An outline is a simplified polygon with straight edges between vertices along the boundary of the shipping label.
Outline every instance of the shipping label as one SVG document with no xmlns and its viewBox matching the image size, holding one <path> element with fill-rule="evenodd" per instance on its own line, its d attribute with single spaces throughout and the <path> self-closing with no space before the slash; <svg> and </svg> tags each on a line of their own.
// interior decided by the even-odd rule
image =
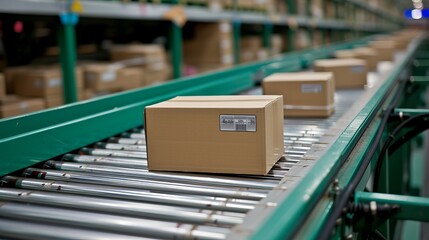
<svg viewBox="0 0 429 240">
<path fill-rule="evenodd" d="M 321 84 L 302 84 L 301 87 L 301 92 L 304 93 L 321 93 L 323 88 Z"/>
<path fill-rule="evenodd" d="M 257 120 L 255 115 L 220 115 L 220 130 L 223 131 L 247 132 L 256 132 L 256 124 Z"/>
</svg>

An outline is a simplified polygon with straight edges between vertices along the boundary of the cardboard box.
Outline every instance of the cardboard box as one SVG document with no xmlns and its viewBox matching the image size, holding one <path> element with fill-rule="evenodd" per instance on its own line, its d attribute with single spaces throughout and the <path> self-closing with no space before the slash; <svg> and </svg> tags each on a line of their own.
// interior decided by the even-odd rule
<svg viewBox="0 0 429 240">
<path fill-rule="evenodd" d="M 146 107 L 145 112 L 146 135 L 149 171 L 150 170 L 221 173 L 240 174 L 252 174 L 265 175 L 282 156 L 284 151 L 283 136 L 283 101 L 282 96 L 242 96 L 178 97 L 161 103 Z"/>
<path fill-rule="evenodd" d="M 30 97 L 45 97 L 51 95 L 62 94 L 63 90 L 62 81 L 62 75 L 60 67 L 47 66 L 45 67 L 29 67 L 25 70 L 21 70 L 15 73 L 13 82 L 14 86 L 14 92 L 18 95 Z M 75 72 L 77 88 L 82 90 L 83 86 L 82 70 L 78 67 Z"/>
<path fill-rule="evenodd" d="M 283 95 L 284 113 L 285 117 L 328 117 L 335 111 L 334 102 L 335 84 L 333 74 L 329 72 L 300 72 L 296 73 L 278 73 L 270 75 L 263 80 L 263 94 L 268 95 Z"/>
<path fill-rule="evenodd" d="M 5 78 L 3 74 L 0 74 L 0 99 L 3 99 L 6 95 L 6 85 Z"/>
<path fill-rule="evenodd" d="M 120 89 L 120 84 L 118 80 L 117 73 L 117 67 L 109 63 L 95 63 L 91 64 L 87 64 L 82 66 L 84 74 L 85 85 L 86 87 L 95 91 L 112 91 Z"/>
<path fill-rule="evenodd" d="M 215 23 L 200 23 L 195 25 L 193 38 L 184 40 L 183 44 L 184 62 L 191 65 L 198 64 L 221 64 L 225 66 L 232 66 L 234 62 L 233 39 L 232 37 L 231 24 L 226 21 Z"/>
<path fill-rule="evenodd" d="M 357 49 L 347 50 L 341 50 L 334 52 L 334 56 L 337 58 L 344 59 L 348 59 L 352 58 L 365 60 L 367 64 L 368 71 L 376 71 L 379 59 L 379 58 L 375 49 L 367 48 L 355 48 Z"/>
<path fill-rule="evenodd" d="M 156 63 L 161 61 L 163 62 L 167 61 L 167 57 L 166 52 L 162 45 L 152 44 L 129 44 L 127 45 L 115 45 L 111 47 L 110 52 L 111 60 L 116 61 L 131 59 L 142 58 L 144 62 L 141 64 L 145 64 Z"/>
<path fill-rule="evenodd" d="M 244 36 L 240 38 L 240 63 L 245 63 L 254 61 L 261 60 L 259 55 L 261 50 L 262 50 L 262 40 L 260 36 Z"/>
<path fill-rule="evenodd" d="M 52 95 L 46 96 L 44 99 L 46 109 L 47 108 L 51 108 L 60 106 L 64 105 L 64 98 L 63 94 L 55 94 L 57 95 Z M 93 97 L 93 93 L 92 90 L 88 89 L 80 89 L 78 93 L 78 101 L 86 100 L 91 98 Z"/>
<path fill-rule="evenodd" d="M 119 82 L 120 89 L 122 90 L 126 90 L 138 88 L 144 85 L 144 77 L 145 77 L 143 68 L 138 67 L 134 67 L 132 68 L 128 68 L 118 69 L 117 73 L 117 77 Z"/>
<path fill-rule="evenodd" d="M 369 71 L 377 71 L 378 62 L 381 61 L 381 60 L 378 55 L 378 51 L 374 49 L 365 47 L 360 47 L 362 48 L 356 48 L 352 50 L 355 55 L 355 58 L 361 59 L 366 61 L 367 65 Z"/>
<path fill-rule="evenodd" d="M 395 49 L 396 51 L 396 46 L 394 42 L 392 41 L 372 41 L 369 43 L 369 47 L 374 49 L 377 51 L 380 61 L 392 61 L 394 57 Z"/>
<path fill-rule="evenodd" d="M 155 84 L 159 84 L 167 81 L 171 79 L 172 77 L 172 69 L 170 65 L 165 63 L 159 62 L 161 63 L 151 65 L 146 67 L 144 73 L 145 73 L 144 84 L 146 86 L 152 85 Z"/>
<path fill-rule="evenodd" d="M 45 108 L 45 104 L 43 99 L 41 98 L 31 98 L 19 97 L 15 95 L 7 95 L 6 97 L 1 100 L 0 101 L 0 118 L 4 118 L 9 117 L 16 116 L 29 113 L 32 112 L 41 110 Z"/>
<path fill-rule="evenodd" d="M 366 85 L 367 81 L 367 66 L 365 61 L 360 59 L 328 59 L 326 60 L 316 60 L 314 63 L 314 70 L 317 72 L 332 72 L 334 76 L 336 89 L 353 88 L 362 88 Z"/>
</svg>

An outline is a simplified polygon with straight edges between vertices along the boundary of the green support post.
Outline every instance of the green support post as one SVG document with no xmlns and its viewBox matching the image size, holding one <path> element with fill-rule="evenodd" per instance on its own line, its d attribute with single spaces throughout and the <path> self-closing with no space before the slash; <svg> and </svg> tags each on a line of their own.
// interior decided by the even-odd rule
<svg viewBox="0 0 429 240">
<path fill-rule="evenodd" d="M 78 15 L 74 13 L 64 13 L 60 15 L 60 19 L 62 24 L 59 34 L 60 52 L 60 59 L 62 72 L 63 84 L 64 102 L 66 104 L 75 102 L 78 100 L 77 95 L 77 89 L 75 72 L 76 60 L 75 26 L 78 21 Z"/>
<path fill-rule="evenodd" d="M 293 29 L 293 26 L 288 26 L 287 31 L 287 51 L 293 51 L 295 50 L 295 46 L 294 42 L 295 38 L 295 29 Z M 294 0 L 286 0 L 286 3 L 288 7 L 289 15 L 296 15 L 297 11 L 296 1 Z"/>
<path fill-rule="evenodd" d="M 177 23 L 173 21 L 171 24 L 170 41 L 170 47 L 172 56 L 173 76 L 175 78 L 180 78 L 182 75 L 182 63 L 183 59 L 182 44 L 182 28 Z"/>
<path fill-rule="evenodd" d="M 264 24 L 263 31 L 263 46 L 271 52 L 271 40 L 273 32 L 273 26 L 271 22 L 266 21 Z"/>
<path fill-rule="evenodd" d="M 232 24 L 233 26 L 233 36 L 234 54 L 234 62 L 235 64 L 239 64 L 240 62 L 240 47 L 241 29 L 241 23 L 238 19 L 234 19 Z"/>
<path fill-rule="evenodd" d="M 397 215 L 392 216 L 392 218 L 400 220 L 407 220 L 418 221 L 429 222 L 429 214 L 427 214 L 429 211 L 429 198 L 410 196 L 405 196 L 399 195 L 378 193 L 360 192 L 355 192 L 355 203 L 369 203 L 373 201 L 380 205 L 385 204 L 393 205 L 397 205 L 401 208 Z"/>
</svg>

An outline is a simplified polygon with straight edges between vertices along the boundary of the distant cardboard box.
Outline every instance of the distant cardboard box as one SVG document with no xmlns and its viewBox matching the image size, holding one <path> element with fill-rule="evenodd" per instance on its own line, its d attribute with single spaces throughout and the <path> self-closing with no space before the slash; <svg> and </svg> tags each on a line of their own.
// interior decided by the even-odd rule
<svg viewBox="0 0 429 240">
<path fill-rule="evenodd" d="M 332 73 L 318 72 L 300 72 L 298 73 L 278 73 L 270 75 L 263 80 L 263 93 L 267 95 L 283 95 L 284 107 L 284 115 L 287 117 L 329 117 L 334 111 L 334 99 L 335 87 L 334 78 Z"/>
<path fill-rule="evenodd" d="M 0 118 L 10 117 L 25 114 L 32 112 L 41 110 L 45 108 L 45 104 L 43 99 L 41 98 L 31 98 L 21 97 L 14 95 L 7 95 L 6 97 L 1 100 L 0 101 Z"/>
<path fill-rule="evenodd" d="M 353 88 L 364 88 L 367 83 L 367 65 L 365 61 L 360 59 L 328 59 L 324 60 L 316 60 L 314 63 L 314 70 L 317 72 L 332 72 L 334 76 L 336 89 Z"/>
<path fill-rule="evenodd" d="M 177 97 L 167 101 L 146 107 L 145 114 L 146 135 L 149 170 L 222 173 L 239 174 L 252 174 L 263 175 L 267 174 L 274 164 L 282 157 L 284 149 L 283 136 L 283 101 L 282 96 L 197 96 L 193 97 Z"/>
</svg>

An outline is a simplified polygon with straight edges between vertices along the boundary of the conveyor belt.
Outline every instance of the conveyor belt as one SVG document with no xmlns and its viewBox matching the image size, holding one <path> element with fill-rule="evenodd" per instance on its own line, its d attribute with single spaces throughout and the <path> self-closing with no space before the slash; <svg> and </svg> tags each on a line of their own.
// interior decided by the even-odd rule
<svg viewBox="0 0 429 240">
<path fill-rule="evenodd" d="M 335 138 L 335 129 L 344 129 L 349 123 L 343 119 L 353 103 L 365 96 L 369 89 L 336 91 L 336 113 L 328 119 L 288 119 L 284 121 L 284 135 L 285 151 L 284 156 L 266 176 L 242 176 L 203 174 L 148 172 L 147 166 L 144 128 L 134 129 L 49 161 L 39 168 L 31 167 L 23 170 L 21 176 L 5 176 L 1 182 L 4 187 L 0 188 L 0 237 L 23 239 L 134 239 L 138 237 L 169 239 L 225 239 L 234 227 L 249 221 L 249 213 L 258 208 L 276 205 L 266 200 L 275 190 L 287 190 L 278 184 L 293 176 L 291 169 L 302 164 L 303 160 L 307 161 L 305 166 L 309 166 L 321 156 Z M 258 88 L 242 94 L 260 94 L 261 90 Z M 376 75 L 372 74 L 370 79 L 377 79 Z M 300 181 L 298 175 L 294 181 Z"/>
</svg>

